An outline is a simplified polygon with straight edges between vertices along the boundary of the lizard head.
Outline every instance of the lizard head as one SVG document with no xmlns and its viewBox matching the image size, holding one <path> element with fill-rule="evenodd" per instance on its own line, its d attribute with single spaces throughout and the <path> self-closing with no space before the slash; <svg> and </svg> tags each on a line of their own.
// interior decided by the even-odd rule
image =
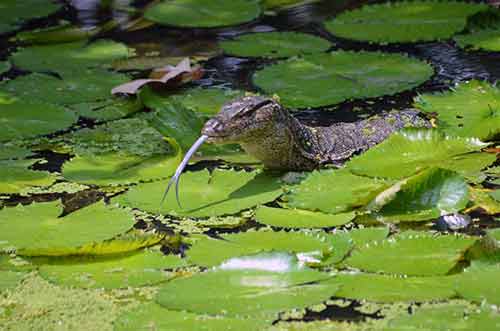
<svg viewBox="0 0 500 331">
<path fill-rule="evenodd" d="M 272 129 L 276 114 L 282 108 L 274 99 L 260 96 L 246 96 L 226 104 L 221 109 L 219 113 L 213 118 L 206 122 L 202 130 L 202 134 L 207 136 L 207 142 L 220 144 L 233 143 L 241 143 L 269 133 L 269 129 Z"/>
</svg>

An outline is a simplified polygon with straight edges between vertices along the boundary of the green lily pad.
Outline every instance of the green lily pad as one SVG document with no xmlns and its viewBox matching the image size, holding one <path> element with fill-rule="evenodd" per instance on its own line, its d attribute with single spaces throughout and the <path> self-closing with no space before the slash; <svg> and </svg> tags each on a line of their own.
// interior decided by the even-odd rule
<svg viewBox="0 0 500 331">
<path fill-rule="evenodd" d="M 362 228 L 350 230 L 348 233 L 353 242 L 357 246 L 362 246 L 369 243 L 373 241 L 379 241 L 387 238 L 388 234 L 389 236 L 390 228 L 387 226 L 383 227 L 378 227 Z"/>
<path fill-rule="evenodd" d="M 10 70 L 11 69 L 11 65 L 10 62 L 6 61 L 0 61 L 0 75 Z"/>
<path fill-rule="evenodd" d="M 487 146 L 476 139 L 449 137 L 433 129 L 407 129 L 393 134 L 386 140 L 362 154 L 353 158 L 346 164 L 346 168 L 356 174 L 374 177 L 383 177 L 393 179 L 401 179 L 412 175 L 431 166 L 437 166 L 453 170 L 465 175 L 477 172 L 495 160 L 490 156 L 484 156 L 480 154 L 469 154 Z"/>
<path fill-rule="evenodd" d="M 155 330 L 183 331 L 188 330 L 211 331 L 245 331 L 264 330 L 266 325 L 270 325 L 272 321 L 260 318 L 248 319 L 231 318 L 218 316 L 200 315 L 182 311 L 178 311 L 168 310 L 155 303 L 140 304 L 137 308 L 126 312 L 119 316 L 115 323 L 114 331 L 129 331 L 146 330 L 150 329 Z"/>
<path fill-rule="evenodd" d="M 26 275 L 26 274 L 27 273 L 4 270 L 0 270 L 0 294 L 4 291 L 13 288 L 15 288 L 19 283 Z"/>
<path fill-rule="evenodd" d="M 102 202 L 94 204 L 76 211 L 63 217 L 58 217 L 62 212 L 62 207 L 59 201 L 43 203 L 36 203 L 26 206 L 19 205 L 11 208 L 5 208 L 0 211 L 0 248 L 15 248 L 18 254 L 31 256 L 46 255 L 69 255 L 78 253 L 80 247 L 94 243 L 98 243 L 111 238 L 130 229 L 134 223 L 132 215 L 127 211 L 121 209 L 108 207 Z"/>
<path fill-rule="evenodd" d="M 298 232 L 283 232 L 263 231 L 257 232 L 253 231 L 241 233 L 221 235 L 221 239 L 213 239 L 207 237 L 197 240 L 187 252 L 187 257 L 190 262 L 204 266 L 215 266 L 231 258 L 254 255 L 262 252 L 281 251 L 302 255 L 306 255 L 318 261 L 329 254 L 332 249 L 330 242 L 324 237 L 316 236 Z"/>
<path fill-rule="evenodd" d="M 386 275 L 368 274 L 340 274 L 330 280 L 325 281 L 340 285 L 340 289 L 336 292 L 336 296 L 352 299 L 361 300 L 368 300 L 378 302 L 386 302 L 388 303 L 401 301 L 412 302 L 422 302 L 434 300 L 442 300 L 451 298 L 456 295 L 452 280 L 447 277 L 402 277 Z"/>
<path fill-rule="evenodd" d="M 167 141 L 153 128 L 144 120 L 132 118 L 119 120 L 107 123 L 91 129 L 81 129 L 62 138 L 67 141 L 76 157 L 63 164 L 62 173 L 64 177 L 75 182 L 99 185 L 108 185 L 125 184 L 167 177 L 172 174 L 180 161 L 181 154 L 178 148 L 172 140 Z"/>
<path fill-rule="evenodd" d="M 1 143 L 0 144 L 0 160 L 8 160 L 21 159 L 31 155 L 32 151 L 26 148 L 19 145 L 14 141 L 15 142 Z"/>
<path fill-rule="evenodd" d="M 253 82 L 268 94 L 277 94 L 284 105 L 291 108 L 319 107 L 339 103 L 346 100 L 390 95 L 413 88 L 423 83 L 433 75 L 433 69 L 429 64 L 403 55 L 377 52 L 365 52 L 337 51 L 330 53 L 306 55 L 302 58 L 295 58 L 265 67 L 253 74 Z"/>
<path fill-rule="evenodd" d="M 500 28 L 495 29 L 487 29 L 474 31 L 470 33 L 462 35 L 458 35 L 454 37 L 454 39 L 458 45 L 462 48 L 470 50 L 482 50 L 494 52 L 500 52 Z"/>
<path fill-rule="evenodd" d="M 55 105 L 33 101 L 23 101 L 15 99 L 10 103 L 0 103 L 0 141 L 17 140 L 50 133 L 67 128 L 77 121 L 77 116 L 61 107 Z"/>
<path fill-rule="evenodd" d="M 18 29 L 23 22 L 27 20 L 47 16 L 60 9 L 61 5 L 51 0 L 28 0 L 24 1 L 12 0 L 3 0 L 0 4 L 0 34 L 9 32 Z"/>
<path fill-rule="evenodd" d="M 39 171 L 31 170 L 28 168 L 38 160 L 31 159 L 29 160 L 14 160 L 0 161 L 0 193 L 5 194 L 12 194 L 19 193 L 25 189 L 36 186 L 47 186 L 52 184 L 56 179 L 55 175 L 45 171 Z"/>
<path fill-rule="evenodd" d="M 433 113 L 437 113 L 439 128 L 450 135 L 466 137 L 474 137 L 484 140 L 492 140 L 500 134 L 500 89 L 485 82 L 473 80 L 458 85 L 450 91 L 434 94 L 424 94 L 419 96 L 415 101 L 415 106 L 425 112 Z"/>
<path fill-rule="evenodd" d="M 324 52 L 328 50 L 332 45 L 329 41 L 309 34 L 286 31 L 284 32 L 269 32 L 246 34 L 238 37 L 233 40 L 222 41 L 220 44 L 225 53 L 240 57 L 254 57 L 277 58 L 283 58 L 307 54 Z"/>
<path fill-rule="evenodd" d="M 143 106 L 139 99 L 135 98 L 125 99 L 111 98 L 106 100 L 93 102 L 87 102 L 79 104 L 75 104 L 71 105 L 71 110 L 75 111 L 80 116 L 99 121 L 107 121 L 114 120 L 126 117 L 139 111 L 143 108 Z"/>
<path fill-rule="evenodd" d="M 462 297 L 468 300 L 475 301 L 479 303 L 485 300 L 490 304 L 499 305 L 500 303 L 500 288 L 496 285 L 500 276 L 500 266 L 498 263 L 492 264 L 473 263 L 473 264 L 462 273 L 456 276 L 455 284 L 457 293 Z"/>
<path fill-rule="evenodd" d="M 436 218 L 442 215 L 460 211 L 465 208 L 469 200 L 468 195 L 468 187 L 464 179 L 455 172 L 438 168 L 431 168 L 416 175 L 390 188 L 385 192 L 382 193 L 375 199 L 373 204 L 375 208 L 381 206 L 380 210 L 376 214 L 378 218 L 384 221 L 396 222 L 413 221 L 421 221 Z"/>
<path fill-rule="evenodd" d="M 355 213 L 353 212 L 342 213 L 333 215 L 316 212 L 312 212 L 307 210 L 274 208 L 262 206 L 257 208 L 255 217 L 258 222 L 269 225 L 278 227 L 295 228 L 316 228 L 340 226 L 349 222 L 355 217 Z"/>
<path fill-rule="evenodd" d="M 350 266 L 358 268 L 365 271 L 420 276 L 437 276 L 447 274 L 457 263 L 461 258 L 466 249 L 474 243 L 474 239 L 452 235 L 444 235 L 434 236 L 430 234 L 411 231 L 408 231 L 381 241 L 369 243 L 354 250 L 349 258 L 346 259 L 345 263 Z"/>
<path fill-rule="evenodd" d="M 201 217 L 227 215 L 236 213 L 242 210 L 275 200 L 282 194 L 279 180 L 262 173 L 252 172 L 220 170 L 216 169 L 211 174 L 207 171 L 191 172 L 186 173 L 181 177 L 179 190 L 182 207 L 177 204 L 175 194 L 168 195 L 161 209 L 161 214 Z M 128 192 L 116 198 L 115 201 L 121 204 L 155 213 L 159 212 L 159 204 L 164 192 L 167 183 L 162 181 L 138 185 L 130 188 Z"/>
<path fill-rule="evenodd" d="M 240 270 L 217 270 L 200 274 L 187 278 L 177 279 L 162 286 L 159 291 L 156 300 L 159 304 L 168 309 L 177 310 L 185 310 L 189 312 L 201 314 L 216 314 L 234 317 L 253 317 L 262 316 L 269 318 L 284 310 L 296 308 L 304 308 L 310 305 L 320 303 L 333 295 L 339 287 L 331 284 L 327 286 L 314 282 L 329 277 L 325 274 L 307 269 L 294 269 L 282 272 L 273 272 L 262 270 L 244 269 Z M 213 291 L 213 289 L 225 289 L 222 291 Z"/>
<path fill-rule="evenodd" d="M 452 1 L 428 1 L 408 1 L 388 2 L 380 4 L 367 5 L 355 10 L 343 12 L 325 24 L 327 30 L 337 36 L 345 38 L 363 41 L 386 43 L 429 41 L 449 38 L 454 34 L 463 30 L 466 25 L 467 17 L 487 9 L 487 5 Z"/>
<path fill-rule="evenodd" d="M 148 8 L 145 12 L 144 17 L 149 20 L 165 25 L 189 28 L 208 28 L 235 25 L 251 21 L 260 16 L 261 12 L 259 1 L 251 0 L 220 0 L 216 1 L 206 0 L 175 0 L 171 1 L 163 1 Z"/>
<path fill-rule="evenodd" d="M 500 325 L 500 318 L 496 312 L 490 311 L 486 306 L 479 309 L 472 309 L 463 304 L 450 303 L 452 304 L 428 305 L 420 307 L 411 315 L 402 315 L 390 320 L 384 330 L 392 331 L 411 330 L 484 330 L 492 331 L 497 330 Z"/>
<path fill-rule="evenodd" d="M 109 40 L 98 40 L 87 45 L 87 41 L 81 41 L 69 43 L 62 43 L 50 45 L 34 46 L 20 49 L 10 57 L 11 62 L 17 67 L 30 71 L 37 72 L 45 72 L 50 71 L 57 72 L 64 76 L 65 73 L 70 79 L 70 73 L 79 73 L 82 69 L 95 68 L 110 68 L 113 61 L 126 58 L 133 55 L 133 51 L 127 48 L 124 44 Z"/>
<path fill-rule="evenodd" d="M 66 286 L 72 286 L 86 288 L 104 288 L 108 289 L 119 288 L 136 287 L 157 284 L 166 281 L 175 274 L 169 274 L 162 270 L 180 267 L 186 265 L 180 257 L 171 255 L 165 256 L 160 252 L 146 251 L 125 255 L 108 257 L 102 256 L 87 256 L 67 258 L 57 258 L 45 259 L 39 262 L 35 261 L 39 265 L 39 272 L 42 277 L 52 282 Z"/>
<path fill-rule="evenodd" d="M 286 202 L 286 206 L 290 208 L 295 208 L 334 214 L 349 211 L 355 208 L 363 206 L 370 201 L 379 193 L 389 186 L 390 183 L 382 180 L 357 176 L 350 173 L 349 171 L 343 169 L 341 170 L 325 170 L 312 172 L 308 177 L 299 184 L 289 188 L 289 193 L 285 196 Z"/>
<path fill-rule="evenodd" d="M 69 74 L 64 74 L 61 79 L 45 74 L 35 73 L 19 77 L 4 84 L 3 89 L 8 92 L 23 99 L 32 100 L 39 100 L 54 104 L 70 105 L 109 99 L 111 89 L 116 86 L 129 81 L 128 76 L 103 70 L 93 69 L 95 70 L 80 70 L 77 72 Z"/>
</svg>

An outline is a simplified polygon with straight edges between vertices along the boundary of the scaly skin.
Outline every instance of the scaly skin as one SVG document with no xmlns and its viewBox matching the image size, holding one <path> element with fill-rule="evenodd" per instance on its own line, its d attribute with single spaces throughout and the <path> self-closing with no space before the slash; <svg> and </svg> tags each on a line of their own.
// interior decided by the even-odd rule
<svg viewBox="0 0 500 331">
<path fill-rule="evenodd" d="M 418 111 L 408 110 L 380 114 L 371 118 L 353 123 L 338 123 L 328 127 L 312 127 L 302 124 L 277 102 L 273 99 L 256 96 L 251 96 L 238 99 L 224 106 L 216 116 L 205 124 L 201 134 L 208 136 L 208 143 L 238 143 L 251 155 L 260 160 L 266 168 L 284 170 L 312 170 L 328 164 L 340 165 L 351 156 L 364 151 L 386 139 L 391 133 L 406 127 L 430 127 L 429 122 L 418 115 Z"/>
</svg>

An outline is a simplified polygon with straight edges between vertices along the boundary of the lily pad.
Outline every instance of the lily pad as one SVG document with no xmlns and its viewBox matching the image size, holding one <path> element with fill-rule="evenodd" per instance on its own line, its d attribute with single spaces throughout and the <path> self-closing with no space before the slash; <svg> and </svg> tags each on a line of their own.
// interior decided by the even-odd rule
<svg viewBox="0 0 500 331">
<path fill-rule="evenodd" d="M 385 43 L 411 42 L 440 40 L 449 38 L 454 34 L 461 31 L 465 28 L 468 17 L 488 8 L 486 4 L 479 4 L 451 1 L 439 1 L 426 0 L 422 1 L 407 1 L 389 2 L 378 4 L 366 5 L 359 9 L 344 12 L 325 24 L 328 31 L 337 36 L 355 40 Z"/>
<path fill-rule="evenodd" d="M 465 175 L 477 172 L 495 160 L 490 156 L 485 156 L 478 154 L 469 154 L 472 152 L 479 151 L 487 145 L 475 139 L 455 137 L 449 137 L 433 129 L 407 129 L 393 134 L 386 140 L 362 154 L 351 159 L 345 166 L 355 174 L 376 177 L 383 177 L 393 179 L 401 179 L 412 175 L 431 166 L 437 166 L 453 170 Z"/>
<path fill-rule="evenodd" d="M 307 210 L 293 209 L 273 208 L 262 206 L 256 210 L 256 214 L 255 216 L 258 222 L 272 226 L 290 228 L 316 228 L 340 226 L 349 222 L 355 217 L 355 212 L 349 212 L 332 215 L 319 212 L 312 212 Z"/>
<path fill-rule="evenodd" d="M 0 141 L 17 140 L 50 133 L 67 128 L 78 120 L 76 115 L 59 106 L 54 105 L 41 102 L 31 101 L 22 101 L 14 99 L 12 103 L 0 103 Z"/>
<path fill-rule="evenodd" d="M 303 181 L 299 184 L 289 188 L 289 193 L 285 196 L 286 202 L 286 206 L 290 208 L 295 208 L 334 214 L 349 211 L 355 208 L 363 206 L 373 199 L 376 195 L 388 187 L 391 183 L 382 180 L 357 176 L 344 169 L 340 170 L 328 170 L 316 171 L 312 173 Z"/>
<path fill-rule="evenodd" d="M 6 61 L 0 61 L 0 75 L 10 70 L 11 67 L 10 62 Z"/>
<path fill-rule="evenodd" d="M 284 32 L 269 32 L 246 34 L 238 37 L 233 40 L 222 41 L 220 44 L 225 53 L 240 57 L 254 57 L 277 58 L 283 58 L 300 55 L 325 52 L 333 45 L 329 41 L 309 34 L 286 31 Z"/>
<path fill-rule="evenodd" d="M 495 52 L 500 52 L 500 24 L 499 27 L 495 29 L 487 29 L 474 31 L 467 34 L 459 35 L 455 36 L 454 39 L 458 45 L 462 48 L 469 50 L 481 50 Z"/>
<path fill-rule="evenodd" d="M 120 98 L 111 98 L 106 100 L 94 102 L 87 102 L 79 104 L 75 104 L 71 105 L 71 109 L 77 113 L 80 116 L 99 121 L 107 121 L 119 119 L 133 114 L 141 110 L 143 107 L 142 103 L 136 98 L 118 99 Z"/>
<path fill-rule="evenodd" d="M 32 151 L 28 149 L 17 144 L 19 142 L 13 141 L 15 142 L 4 143 L 0 143 L 0 160 L 6 160 L 21 159 L 31 155 Z"/>
<path fill-rule="evenodd" d="M 82 69 L 95 68 L 110 68 L 113 61 L 126 58 L 133 55 L 133 51 L 129 50 L 124 44 L 109 40 L 100 40 L 88 44 L 88 41 L 81 41 L 69 43 L 62 43 L 50 45 L 36 46 L 22 48 L 13 54 L 10 58 L 11 62 L 17 67 L 30 71 L 37 72 L 44 72 L 51 71 L 60 73 L 62 75 L 66 74 L 69 77 L 71 73 L 79 73 Z"/>
<path fill-rule="evenodd" d="M 19 283 L 26 275 L 26 273 L 6 270 L 0 270 L 0 294 L 4 291 L 13 288 L 15 288 Z"/>
<path fill-rule="evenodd" d="M 132 331 L 152 329 L 157 330 L 182 331 L 188 330 L 211 331 L 248 331 L 261 330 L 265 329 L 266 325 L 270 325 L 272 321 L 260 318 L 244 319 L 194 314 L 189 312 L 168 310 L 155 303 L 140 304 L 137 308 L 121 314 L 115 322 L 115 331 Z"/>
<path fill-rule="evenodd" d="M 500 303 L 500 289 L 497 285 L 497 282 L 500 276 L 500 264 L 492 264 L 474 263 L 462 273 L 456 276 L 455 283 L 457 293 L 462 297 L 468 300 L 475 301 L 479 303 L 485 300 L 490 304 L 499 305 Z"/>
<path fill-rule="evenodd" d="M 281 187 L 278 179 L 262 173 L 252 172 L 221 170 L 216 169 L 211 174 L 207 171 L 191 172 L 185 173 L 181 178 L 179 191 L 182 207 L 177 204 L 175 194 L 168 195 L 160 211 L 164 214 L 198 217 L 203 217 L 233 214 L 260 204 L 272 201 L 281 195 Z M 126 193 L 116 198 L 115 201 L 121 204 L 155 213 L 159 211 L 159 204 L 167 183 L 162 181 L 138 185 L 132 188 Z"/>
<path fill-rule="evenodd" d="M 369 274 L 340 274 L 330 280 L 325 281 L 340 285 L 340 289 L 336 292 L 336 296 L 352 299 L 361 300 L 368 300 L 378 302 L 386 302 L 388 303 L 401 301 L 412 302 L 422 302 L 434 300 L 442 300 L 451 298 L 456 295 L 452 280 L 445 277 L 402 277 L 385 275 Z"/>
<path fill-rule="evenodd" d="M 45 259 L 35 263 L 39 264 L 39 272 L 42 277 L 52 282 L 66 286 L 72 286 L 86 288 L 104 288 L 108 289 L 119 288 L 136 287 L 157 284 L 166 281 L 174 275 L 166 273 L 163 269 L 170 269 L 180 267 L 186 265 L 180 257 L 172 255 L 166 256 L 160 252 L 148 251 L 143 251 L 130 254 L 109 257 L 101 256 L 87 256 L 67 258 L 57 258 Z"/>
<path fill-rule="evenodd" d="M 0 4 L 0 33 L 6 33 L 18 29 L 23 22 L 27 20 L 46 16 L 55 12 L 61 8 L 61 4 L 56 4 L 55 1 L 49 0 L 28 0 L 24 1 L 12 0 L 3 0 Z"/>
<path fill-rule="evenodd" d="M 77 72 L 69 74 L 65 73 L 60 79 L 50 75 L 35 73 L 19 77 L 4 84 L 3 89 L 12 94 L 21 98 L 29 100 L 39 100 L 54 104 L 70 105 L 109 99 L 111 89 L 115 86 L 128 81 L 129 79 L 126 75 L 110 72 L 103 70 L 93 69 L 95 70 L 80 70 Z"/>
<path fill-rule="evenodd" d="M 62 207 L 59 201 L 43 203 L 36 203 L 26 206 L 19 205 L 11 208 L 5 208 L 0 211 L 0 248 L 15 248 L 19 255 L 35 256 L 44 255 L 66 255 L 77 254 L 80 247 L 94 243 L 98 243 L 111 238 L 130 229 L 134 223 L 132 215 L 127 211 L 120 209 L 108 207 L 102 202 L 94 204 L 71 213 L 63 217 L 59 217 L 62 212 Z"/>
<path fill-rule="evenodd" d="M 181 154 L 175 143 L 170 140 L 171 144 L 166 140 L 154 128 L 150 127 L 146 121 L 132 118 L 114 121 L 91 129 L 81 129 L 62 138 L 70 144 L 72 152 L 77 156 L 63 164 L 62 173 L 65 178 L 81 183 L 101 185 L 108 185 L 125 184 L 166 177 L 172 174 L 180 160 Z"/>
<path fill-rule="evenodd" d="M 31 159 L 29 160 L 14 160 L 0 161 L 0 193 L 5 194 L 10 194 L 19 193 L 25 189 L 36 186 L 47 186 L 52 184 L 56 179 L 55 175 L 45 171 L 39 171 L 31 170 L 28 168 L 38 160 Z"/>
<path fill-rule="evenodd" d="M 349 258 L 346 259 L 345 263 L 350 266 L 358 268 L 365 271 L 406 275 L 423 276 L 433 276 L 446 275 L 457 263 L 461 258 L 466 249 L 474 243 L 474 239 L 452 235 L 443 235 L 435 236 L 422 232 L 408 231 L 381 241 L 369 243 L 354 250 Z"/>
<path fill-rule="evenodd" d="M 189 312 L 201 314 L 216 314 L 234 317 L 253 317 L 262 316 L 269 318 L 282 310 L 304 308 L 310 305 L 320 303 L 334 295 L 338 287 L 330 284 L 327 286 L 314 282 L 329 277 L 325 274 L 307 269 L 294 269 L 281 272 L 273 272 L 262 270 L 243 269 L 241 270 L 217 270 L 196 275 L 191 277 L 174 280 L 162 286 L 159 291 L 156 300 L 159 304 L 168 309 L 177 310 L 185 310 Z M 223 287 L 224 291 L 213 291 Z"/>
<path fill-rule="evenodd" d="M 204 238 L 197 240 L 187 252 L 187 257 L 190 262 L 204 266 L 215 266 L 231 258 L 244 256 L 248 256 L 264 252 L 279 251 L 292 253 L 305 256 L 309 256 L 319 261 L 324 257 L 330 254 L 332 248 L 331 245 L 325 237 L 311 235 L 299 232 L 294 232 L 252 231 L 243 233 L 221 235 L 221 239 Z"/>
<path fill-rule="evenodd" d="M 219 0 L 215 1 L 207 0 L 173 0 L 171 1 L 163 1 L 148 8 L 144 15 L 145 18 L 154 22 L 167 25 L 188 28 L 208 28 L 235 25 L 244 23 L 255 19 L 260 16 L 261 12 L 259 1 L 251 0 Z"/>
<path fill-rule="evenodd" d="M 381 206 L 376 217 L 384 221 L 397 222 L 430 220 L 428 219 L 436 218 L 444 214 L 449 214 L 464 209 L 468 202 L 468 187 L 464 179 L 455 172 L 438 168 L 431 168 L 389 188 L 386 192 L 381 193 L 375 200 L 373 205 Z"/>
<path fill-rule="evenodd" d="M 463 304 L 451 303 L 453 304 L 428 305 L 420 307 L 411 315 L 402 315 L 390 320 L 384 330 L 392 331 L 409 330 L 484 330 L 493 331 L 500 327 L 500 317 L 493 311 L 489 311 L 488 307 L 482 307 L 478 309 L 471 309 Z"/>
<path fill-rule="evenodd" d="M 268 94 L 277 94 L 284 105 L 291 108 L 317 107 L 335 104 L 347 100 L 390 95 L 419 86 L 433 75 L 433 69 L 429 64 L 403 55 L 377 52 L 365 52 L 338 51 L 330 53 L 306 55 L 302 58 L 295 58 L 265 67 L 253 74 L 253 82 Z"/>
<path fill-rule="evenodd" d="M 450 135 L 466 137 L 474 137 L 484 140 L 494 140 L 500 133 L 500 89 L 485 82 L 473 80 L 458 85 L 450 91 L 434 94 L 424 94 L 419 96 L 415 101 L 415 106 L 425 112 L 433 113 L 437 113 L 438 121 L 438 127 L 445 132 Z"/>
</svg>

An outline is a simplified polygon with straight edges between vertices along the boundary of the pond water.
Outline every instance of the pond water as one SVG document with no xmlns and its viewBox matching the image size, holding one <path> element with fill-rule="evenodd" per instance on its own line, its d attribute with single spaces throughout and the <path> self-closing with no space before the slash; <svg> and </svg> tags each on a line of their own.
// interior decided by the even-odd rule
<svg viewBox="0 0 500 331">
<path fill-rule="evenodd" d="M 500 123 L 500 12 L 494 3 L 417 1 L 388 3 L 384 1 L 196 0 L 147 1 L 115 0 L 30 0 L 23 3 L 8 0 L 0 6 L 0 51 L 0 316 L 0 330 L 383 330 L 500 329 L 500 217 L 500 172 L 497 159 Z M 416 109 L 432 128 L 408 129 L 394 134 L 366 152 L 357 151 L 340 169 L 328 167 L 313 171 L 270 171 L 236 145 L 203 145 L 190 162 L 180 180 L 180 205 L 172 191 L 160 207 L 162 195 L 184 154 L 199 135 L 203 123 L 217 113 L 223 104 L 246 94 L 274 96 L 302 124 L 322 130 L 339 122 L 354 123 L 410 108 Z M 192 65 L 164 84 L 149 84 L 136 93 L 112 95 L 111 90 L 132 80 L 146 78 L 156 70 L 155 79 L 180 68 L 179 62 L 188 58 Z M 358 134 L 369 136 L 376 127 L 365 126 Z"/>
</svg>

